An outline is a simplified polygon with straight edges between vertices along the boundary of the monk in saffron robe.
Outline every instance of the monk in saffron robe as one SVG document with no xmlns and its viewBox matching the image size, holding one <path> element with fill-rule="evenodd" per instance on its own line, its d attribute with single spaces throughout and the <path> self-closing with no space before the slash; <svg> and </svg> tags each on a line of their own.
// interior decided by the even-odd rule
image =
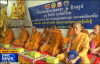
<svg viewBox="0 0 100 64">
<path fill-rule="evenodd" d="M 46 41 L 48 37 L 49 34 L 49 30 L 47 30 L 47 26 L 44 26 L 44 30 L 42 34 L 42 39 L 44 41 Z M 45 35 L 45 37 L 43 37 L 44 33 Z"/>
<path fill-rule="evenodd" d="M 50 31 L 48 38 L 44 45 L 41 47 L 40 46 L 41 53 L 43 51 L 48 52 L 52 54 L 52 56 L 54 56 L 60 53 L 63 49 L 64 45 L 63 41 L 63 37 L 61 33 L 61 32 L 58 31 L 54 29 L 54 26 L 53 25 L 49 27 L 51 28 L 49 29 Z M 49 43 L 49 44 L 48 45 L 48 43 Z"/>
<path fill-rule="evenodd" d="M 69 28 L 68 31 L 67 38 L 71 38 L 69 37 L 74 34 L 73 27 L 72 29 L 72 24 L 69 24 L 68 27 Z"/>
<path fill-rule="evenodd" d="M 70 38 L 64 37 L 63 38 L 65 44 L 68 43 L 69 39 Z M 56 30 L 60 32 L 62 31 L 60 30 L 59 30 L 57 25 L 54 26 L 55 30 Z"/>
<path fill-rule="evenodd" d="M 39 33 L 34 25 L 32 28 L 32 34 L 25 45 L 25 48 L 36 50 L 38 50 L 42 43 L 42 37 L 40 31 Z"/>
<path fill-rule="evenodd" d="M 24 47 L 26 42 L 27 42 L 27 41 L 29 37 L 29 32 L 25 29 L 25 25 L 21 25 L 21 29 L 22 31 L 19 36 L 15 41 L 13 44 L 15 45 Z"/>
<path fill-rule="evenodd" d="M 88 30 L 83 29 L 86 27 L 83 25 L 82 24 L 82 28 L 81 32 L 86 33 L 89 37 L 89 33 Z"/>
<path fill-rule="evenodd" d="M 13 32 L 10 28 L 10 25 L 6 25 L 6 33 L 4 38 L 2 38 L 0 42 L 3 44 L 10 44 L 13 40 L 14 42 L 14 36 Z"/>
<path fill-rule="evenodd" d="M 96 51 L 98 55 L 99 54 L 100 54 L 100 25 L 95 25 L 94 30 L 94 32 L 90 33 L 90 45 L 93 41 L 94 45 L 95 48 L 93 48 L 95 49 L 91 48 L 92 44 L 90 47 L 90 51 L 93 55 Z M 100 56 L 100 55 L 99 55 L 99 56 Z"/>
<path fill-rule="evenodd" d="M 87 53 L 89 49 L 89 38 L 87 34 L 83 33 L 81 33 L 81 23 L 77 23 L 79 22 L 75 23 L 73 28 L 74 30 L 75 35 L 74 33 L 74 35 L 70 36 L 69 43 L 66 53 L 64 53 L 57 55 L 57 58 L 59 58 L 59 60 L 66 63 L 66 64 L 75 63 L 76 63 L 76 61 L 80 58 L 83 60 L 79 63 L 82 64 L 89 64 L 90 62 L 87 56 Z M 69 52 L 74 50 L 75 50 L 76 50 L 77 53 L 78 51 L 78 56 L 73 59 L 69 60 L 68 55 Z"/>
</svg>

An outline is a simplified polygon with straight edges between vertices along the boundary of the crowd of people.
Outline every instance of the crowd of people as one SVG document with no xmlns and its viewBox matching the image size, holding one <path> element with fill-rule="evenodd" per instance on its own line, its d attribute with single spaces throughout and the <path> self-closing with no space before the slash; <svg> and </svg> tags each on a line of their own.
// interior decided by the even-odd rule
<svg viewBox="0 0 100 64">
<path fill-rule="evenodd" d="M 68 33 L 66 37 L 63 37 L 62 33 L 60 29 L 59 30 L 57 25 L 50 25 L 47 30 L 47 26 L 44 26 L 43 28 L 44 30 L 42 34 L 38 31 L 37 30 L 36 26 L 33 26 L 32 29 L 32 34 L 29 34 L 28 30 L 25 29 L 25 25 L 21 25 L 21 29 L 22 31 L 17 39 L 14 39 L 14 35 L 12 30 L 10 29 L 10 25 L 6 25 L 6 33 L 5 37 L 0 37 L 0 43 L 5 44 L 11 44 L 9 43 L 13 42 L 13 44 L 19 46 L 34 50 L 40 50 L 42 52 L 44 51 L 49 53 L 53 56 L 56 56 L 61 61 L 67 63 L 76 63 L 77 60 L 81 58 L 81 62 L 79 62 L 83 64 L 88 63 L 90 63 L 89 58 L 88 60 L 87 54 L 93 54 L 99 56 L 100 56 L 100 25 L 95 25 L 94 30 L 93 32 L 89 34 L 88 30 L 85 30 L 85 26 L 78 22 L 76 22 L 72 27 L 72 24 L 69 24 L 68 26 L 69 30 L 68 28 Z M 69 60 L 69 53 L 74 51 L 75 53 L 75 51 L 79 54 L 73 59 Z M 60 53 L 63 52 L 64 44 L 65 44 L 68 43 L 68 45 L 67 49 L 65 53 Z M 46 34 L 45 35 L 45 36 L 42 35 Z"/>
</svg>

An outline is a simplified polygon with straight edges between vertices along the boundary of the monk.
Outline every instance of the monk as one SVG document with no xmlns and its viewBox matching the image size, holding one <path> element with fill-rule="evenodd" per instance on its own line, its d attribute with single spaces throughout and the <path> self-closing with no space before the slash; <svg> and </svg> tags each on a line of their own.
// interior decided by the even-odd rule
<svg viewBox="0 0 100 64">
<path fill-rule="evenodd" d="M 87 34 L 83 33 L 81 33 L 81 23 L 77 23 L 79 22 L 75 23 L 73 28 L 74 30 L 75 35 L 74 33 L 74 35 L 70 36 L 69 41 L 69 43 L 66 53 L 64 53 L 57 55 L 57 58 L 59 58 L 59 60 L 66 63 L 66 64 L 75 63 L 76 63 L 76 61 L 80 58 L 83 60 L 79 63 L 82 64 L 89 64 L 90 63 L 88 57 L 87 58 L 87 54 L 89 47 L 89 38 Z M 72 50 L 76 50 L 77 53 L 78 51 L 78 56 L 77 56 L 73 59 L 69 60 L 68 56 L 70 51 L 74 51 Z"/>
<path fill-rule="evenodd" d="M 90 51 L 93 55 L 96 51 L 98 53 L 95 55 L 99 54 L 100 54 L 100 25 L 95 25 L 94 30 L 94 32 L 90 33 L 90 47 Z M 94 49 L 92 48 L 93 44 L 92 46 L 91 43 L 94 43 L 94 46 L 95 48 Z M 99 55 L 99 56 L 100 56 L 100 55 Z"/>
<path fill-rule="evenodd" d="M 6 32 L 5 37 L 0 40 L 1 43 L 4 44 L 10 44 L 13 40 L 14 42 L 14 36 L 13 31 L 10 29 L 10 25 L 6 25 Z"/>
<path fill-rule="evenodd" d="M 89 33 L 88 30 L 85 30 L 85 26 L 83 25 L 82 24 L 82 28 L 81 32 L 86 33 L 89 37 Z"/>
<path fill-rule="evenodd" d="M 29 32 L 25 29 L 25 25 L 21 25 L 21 29 L 22 31 L 19 36 L 14 42 L 13 44 L 15 45 L 24 47 L 26 42 L 27 42 L 27 41 L 29 37 Z"/>
<path fill-rule="evenodd" d="M 36 27 L 34 25 L 32 28 L 32 33 L 26 44 L 25 43 L 25 48 L 36 50 L 38 50 L 42 43 L 42 37 L 40 32 L 38 32 Z"/>
<path fill-rule="evenodd" d="M 49 30 L 47 30 L 47 26 L 44 26 L 44 30 L 42 34 L 42 39 L 44 41 L 46 41 L 48 37 L 49 34 Z M 45 37 L 43 37 L 44 33 L 45 35 Z"/>
<path fill-rule="evenodd" d="M 68 43 L 69 39 L 70 38 L 63 37 L 64 42 L 65 44 Z M 54 26 L 55 30 L 62 32 L 60 31 L 62 30 L 59 30 L 57 25 Z"/>
<path fill-rule="evenodd" d="M 62 32 L 60 32 L 56 30 L 55 30 L 53 25 L 51 25 L 49 31 L 50 29 L 50 32 L 47 40 L 44 45 L 40 47 L 41 53 L 43 51 L 48 52 L 52 54 L 52 56 L 54 56 L 60 53 L 63 49 L 64 44 L 63 41 L 63 37 L 61 33 Z M 48 43 L 49 43 L 49 44 L 48 45 Z"/>
<path fill-rule="evenodd" d="M 67 38 L 71 38 L 69 37 L 74 34 L 73 27 L 72 29 L 72 24 L 69 24 L 68 27 L 69 28 L 68 31 Z"/>
<path fill-rule="evenodd" d="M 57 30 L 61 32 L 61 30 L 59 30 L 57 25 L 54 26 L 55 30 Z"/>
</svg>

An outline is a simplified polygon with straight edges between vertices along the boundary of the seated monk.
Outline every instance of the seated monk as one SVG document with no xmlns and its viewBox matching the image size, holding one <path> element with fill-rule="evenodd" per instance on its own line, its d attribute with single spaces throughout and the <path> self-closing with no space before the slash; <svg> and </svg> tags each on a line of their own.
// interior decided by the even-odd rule
<svg viewBox="0 0 100 64">
<path fill-rule="evenodd" d="M 64 44 L 63 41 L 63 37 L 61 33 L 62 32 L 60 32 L 56 30 L 55 30 L 53 25 L 51 25 L 49 31 L 50 29 L 50 32 L 47 40 L 44 45 L 40 47 L 41 52 L 44 51 L 44 52 L 48 52 L 52 54 L 52 56 L 54 56 L 60 53 L 63 49 Z M 48 45 L 48 43 L 49 43 L 49 44 Z"/>
<path fill-rule="evenodd" d="M 42 43 L 42 37 L 40 31 L 39 33 L 34 25 L 32 28 L 32 33 L 30 37 L 25 45 L 25 48 L 36 50 L 38 50 L 38 49 Z"/>
<path fill-rule="evenodd" d="M 81 32 L 86 33 L 89 37 L 89 33 L 88 30 L 83 29 L 86 27 L 83 25 L 82 24 L 82 28 Z"/>
<path fill-rule="evenodd" d="M 72 24 L 69 24 L 68 27 L 69 28 L 68 31 L 67 38 L 71 38 L 69 37 L 74 34 L 73 27 L 72 29 Z"/>
<path fill-rule="evenodd" d="M 21 29 L 22 31 L 19 36 L 14 42 L 13 44 L 15 45 L 24 47 L 26 42 L 27 42 L 27 41 L 29 37 L 29 32 L 25 29 L 25 25 L 21 25 Z"/>
<path fill-rule="evenodd" d="M 64 53 L 57 55 L 57 58 L 59 58 L 59 60 L 66 63 L 67 64 L 74 63 L 78 62 L 76 61 L 81 58 L 81 60 L 80 64 L 89 64 L 90 63 L 88 57 L 87 58 L 87 54 L 89 47 L 89 38 L 87 34 L 83 33 L 81 33 L 81 23 L 77 23 L 79 22 L 75 23 L 73 28 L 74 30 L 75 35 L 74 33 L 74 35 L 70 36 L 69 41 L 69 43 L 66 53 Z M 69 60 L 68 56 L 69 57 L 68 55 L 70 54 L 68 53 L 74 50 L 76 50 L 77 53 L 78 51 L 78 55 L 73 59 Z"/>
<path fill-rule="evenodd" d="M 47 30 L 47 26 L 44 26 L 44 30 L 42 34 L 42 40 L 45 41 L 47 40 L 49 34 L 49 30 Z M 45 37 L 43 37 L 43 34 L 45 34 Z"/>
<path fill-rule="evenodd" d="M 68 43 L 69 39 L 70 38 L 63 37 L 64 42 L 65 44 Z M 54 26 L 55 30 L 56 30 L 60 32 L 62 31 L 60 30 L 59 30 L 57 25 Z"/>
<path fill-rule="evenodd" d="M 94 30 L 94 32 L 90 33 L 90 52 L 91 54 L 95 54 L 96 55 L 100 54 L 100 25 L 95 25 Z M 97 52 L 97 53 L 96 54 L 96 52 Z M 100 55 L 99 55 L 99 56 L 100 56 Z"/>
<path fill-rule="evenodd" d="M 10 28 L 10 25 L 6 25 L 6 32 L 5 37 L 0 40 L 1 43 L 4 44 L 8 44 L 12 42 L 13 40 L 14 42 L 14 36 L 13 32 Z"/>
</svg>

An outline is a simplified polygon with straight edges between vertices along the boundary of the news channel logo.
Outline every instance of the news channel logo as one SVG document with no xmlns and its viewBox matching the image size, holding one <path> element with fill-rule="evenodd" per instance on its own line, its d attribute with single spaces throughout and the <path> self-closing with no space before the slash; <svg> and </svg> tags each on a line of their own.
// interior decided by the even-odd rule
<svg viewBox="0 0 100 64">
<path fill-rule="evenodd" d="M 8 53 L 4 54 L 6 53 L 2 53 L 1 55 L 0 53 L 1 57 L 1 61 L 0 62 L 18 62 L 18 54 L 9 53 L 11 54 Z"/>
</svg>

